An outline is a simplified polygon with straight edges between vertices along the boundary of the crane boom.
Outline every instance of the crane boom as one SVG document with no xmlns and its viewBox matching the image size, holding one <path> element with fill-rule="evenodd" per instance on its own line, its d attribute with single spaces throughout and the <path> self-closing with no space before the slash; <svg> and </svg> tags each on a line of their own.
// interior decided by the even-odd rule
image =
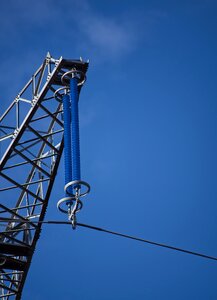
<svg viewBox="0 0 217 300">
<path fill-rule="evenodd" d="M 0 188 L 0 218 L 1 222 L 0 235 L 0 299 L 6 300 L 11 299 L 20 300 L 25 281 L 30 265 L 37 241 L 41 231 L 41 224 L 34 221 L 43 221 L 63 150 L 63 137 L 64 125 L 62 115 L 61 89 L 64 85 L 61 80 L 62 75 L 67 72 L 73 70 L 81 71 L 85 74 L 88 67 L 88 63 L 81 60 L 57 59 L 52 58 L 48 53 L 42 64 L 27 83 L 0 119 L 0 143 L 2 155 L 0 163 L 0 173 L 1 177 Z"/>
</svg>

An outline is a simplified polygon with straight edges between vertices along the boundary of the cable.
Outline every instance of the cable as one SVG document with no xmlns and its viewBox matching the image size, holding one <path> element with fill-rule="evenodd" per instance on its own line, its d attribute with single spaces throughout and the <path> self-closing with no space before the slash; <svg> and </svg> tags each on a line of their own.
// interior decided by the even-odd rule
<svg viewBox="0 0 217 300">
<path fill-rule="evenodd" d="M 126 238 L 135 240 L 153 245 L 160 247 L 162 247 L 176 251 L 177 251 L 193 255 L 201 257 L 208 259 L 215 260 L 217 261 L 217 257 L 210 256 L 200 253 L 184 249 L 168 245 L 152 241 L 136 237 L 120 233 L 93 226 L 79 223 L 76 224 L 79 226 L 80 226 L 95 230 L 119 236 Z"/>
<path fill-rule="evenodd" d="M 177 251 L 196 256 L 202 257 L 208 259 L 217 261 L 217 257 L 209 256 L 208 255 L 180 248 L 152 241 L 141 238 L 136 237 L 120 233 L 108 230 L 98 227 L 86 224 L 81 223 L 77 223 L 77 226 L 88 228 L 94 230 L 99 231 L 126 238 L 142 242 L 156 246 L 166 248 L 172 250 Z M 31 223 L 37 223 L 65 225 L 72 225 L 72 223 L 67 221 L 39 221 L 37 222 L 31 221 Z M 20 220 L 16 219 L 2 218 L 1 217 L 0 222 L 10 221 L 24 223 L 28 223 L 29 221 Z"/>
</svg>

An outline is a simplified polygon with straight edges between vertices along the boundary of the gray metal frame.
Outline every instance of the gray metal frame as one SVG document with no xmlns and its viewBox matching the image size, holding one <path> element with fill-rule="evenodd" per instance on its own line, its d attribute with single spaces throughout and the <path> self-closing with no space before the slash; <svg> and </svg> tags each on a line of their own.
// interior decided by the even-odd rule
<svg viewBox="0 0 217 300">
<path fill-rule="evenodd" d="M 63 86 L 61 78 L 64 73 L 74 69 L 81 71 L 85 74 L 89 64 L 78 60 L 54 59 L 48 53 L 43 63 L 28 82 L 5 112 L 0 119 L 0 144 L 2 152 L 2 156 L 0 164 L 0 173 L 1 177 L 0 186 L 0 279 L 0 299 L 6 300 L 11 299 L 21 299 L 21 294 L 25 281 L 37 241 L 39 237 L 41 229 L 41 224 L 32 222 L 43 221 L 51 192 L 63 149 L 63 133 L 64 127 L 62 115 L 61 91 L 56 91 Z"/>
</svg>

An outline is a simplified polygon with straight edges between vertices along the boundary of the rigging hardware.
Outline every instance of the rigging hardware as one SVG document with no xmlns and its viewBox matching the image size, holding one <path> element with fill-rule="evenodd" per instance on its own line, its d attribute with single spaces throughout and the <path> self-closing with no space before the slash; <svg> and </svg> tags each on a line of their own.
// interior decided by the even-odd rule
<svg viewBox="0 0 217 300">
<path fill-rule="evenodd" d="M 78 105 L 79 97 L 79 87 L 81 88 L 86 80 L 86 75 L 82 71 L 75 69 L 68 71 L 62 75 L 61 80 L 65 87 L 65 92 L 62 96 L 63 107 L 64 125 L 64 153 L 65 175 L 65 185 L 64 190 L 65 194 L 64 198 L 60 199 L 57 204 L 57 208 L 62 212 L 68 214 L 68 218 L 72 223 L 72 228 L 75 229 L 77 221 L 76 214 L 83 208 L 83 204 L 80 198 L 88 194 L 90 190 L 90 185 L 81 179 L 80 160 L 80 152 L 79 129 L 79 109 Z M 62 204 L 67 204 L 67 209 L 62 208 Z M 83 191 L 84 187 L 86 189 Z"/>
</svg>

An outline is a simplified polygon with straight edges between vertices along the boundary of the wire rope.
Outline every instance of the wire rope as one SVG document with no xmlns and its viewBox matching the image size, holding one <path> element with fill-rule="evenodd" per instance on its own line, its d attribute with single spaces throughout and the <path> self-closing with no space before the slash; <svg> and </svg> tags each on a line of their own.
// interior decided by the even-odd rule
<svg viewBox="0 0 217 300">
<path fill-rule="evenodd" d="M 77 226 L 84 227 L 93 230 L 99 231 L 118 236 L 125 238 L 134 240 L 160 247 L 166 248 L 171 250 L 180 252 L 196 256 L 202 257 L 208 259 L 217 261 L 217 257 L 211 256 L 201 253 L 181 248 L 153 241 L 133 236 L 113 231 L 98 227 L 86 224 L 81 223 L 77 223 Z M 72 225 L 72 222 L 66 221 L 55 221 L 51 220 L 53 221 L 39 221 L 37 222 L 31 221 L 31 223 L 56 224 L 54 225 Z M 29 221 L 27 221 L 16 219 L 11 219 L 3 218 L 5 219 L 0 219 L 0 222 L 10 221 L 22 223 L 29 223 Z"/>
</svg>

